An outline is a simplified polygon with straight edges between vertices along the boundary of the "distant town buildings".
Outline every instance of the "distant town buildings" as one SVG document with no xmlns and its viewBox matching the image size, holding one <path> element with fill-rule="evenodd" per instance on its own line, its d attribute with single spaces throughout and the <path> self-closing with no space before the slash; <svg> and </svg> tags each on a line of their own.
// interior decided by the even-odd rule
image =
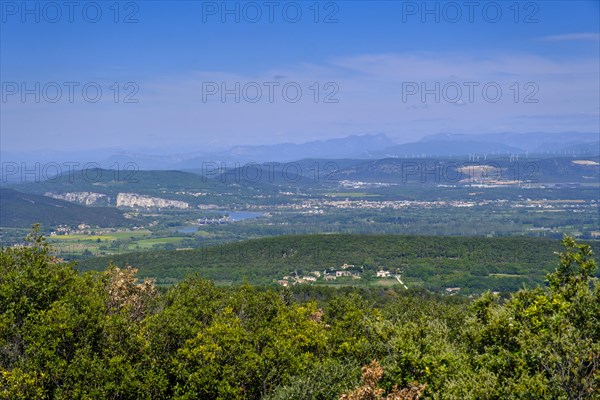
<svg viewBox="0 0 600 400">
<path fill-rule="evenodd" d="M 380 270 L 376 272 L 376 276 L 385 278 L 390 277 L 390 271 Z"/>
<path fill-rule="evenodd" d="M 221 216 L 223 217 L 212 217 L 210 218 L 206 217 L 198 219 L 197 221 L 199 225 L 206 225 L 223 224 L 231 222 L 230 218 L 226 216 Z"/>
<path fill-rule="evenodd" d="M 352 264 L 344 263 L 339 268 L 331 269 L 327 269 L 323 271 L 312 271 L 309 273 L 313 276 L 308 275 L 300 276 L 296 273 L 294 276 L 290 275 L 283 276 L 283 278 L 276 281 L 279 285 L 288 286 L 298 284 L 316 283 L 321 280 L 327 282 L 336 280 L 339 278 L 344 278 L 361 279 L 364 271 L 364 266 L 358 267 Z M 400 279 L 400 275 L 393 275 L 390 271 L 381 269 L 375 273 L 376 277 L 388 279 L 397 279 L 399 283 L 404 285 L 405 288 L 407 288 Z"/>
<path fill-rule="evenodd" d="M 446 288 L 445 291 L 448 294 L 456 294 L 460 292 L 461 288 L 459 287 L 449 287 L 451 288 Z"/>
</svg>

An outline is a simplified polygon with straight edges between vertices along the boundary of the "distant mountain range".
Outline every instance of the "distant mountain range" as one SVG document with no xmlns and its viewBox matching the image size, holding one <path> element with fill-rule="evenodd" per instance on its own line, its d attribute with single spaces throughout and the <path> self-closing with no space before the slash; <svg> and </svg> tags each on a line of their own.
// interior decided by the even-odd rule
<svg viewBox="0 0 600 400">
<path fill-rule="evenodd" d="M 472 134 L 461 134 L 443 133 L 427 136 L 415 143 L 423 146 L 423 150 L 429 149 L 428 155 L 464 155 L 477 153 L 482 154 L 494 154 L 521 153 L 565 155 L 575 152 L 581 155 L 598 155 L 600 151 L 600 133 L 582 132 L 571 132 L 549 133 L 540 132 L 524 133 L 508 133 Z"/>
<path fill-rule="evenodd" d="M 291 163 L 270 163 L 252 165 L 262 171 L 260 175 L 245 167 L 228 169 L 177 171 L 138 171 L 132 174 L 114 170 L 90 170 L 67 173 L 47 181 L 16 184 L 0 189 L 0 227 L 23 227 L 39 222 L 46 226 L 87 224 L 93 227 L 127 226 L 137 222 L 126 218 L 121 210 L 113 208 L 118 205 L 115 199 L 124 194 L 140 194 L 155 197 L 162 201 L 175 200 L 188 203 L 191 208 L 207 204 L 215 204 L 230 207 L 233 203 L 246 204 L 258 195 L 275 198 L 283 188 L 359 187 L 371 184 L 381 185 L 394 184 L 415 188 L 434 188 L 438 185 L 457 187 L 467 185 L 511 185 L 552 184 L 556 187 L 577 187 L 580 194 L 584 189 L 597 192 L 600 179 L 600 157 L 577 157 L 569 156 L 551 157 L 463 156 L 459 157 L 437 157 L 365 159 L 306 159 Z M 87 207 L 76 203 L 91 205 Z"/>
<path fill-rule="evenodd" d="M 27 163 L 29 167 L 33 163 L 76 161 L 83 163 L 88 162 L 95 162 L 103 168 L 118 169 L 130 163 L 143 170 L 182 170 L 200 169 L 207 163 L 225 163 L 231 166 L 236 163 L 290 162 L 305 159 L 379 159 L 391 157 L 405 158 L 422 157 L 441 157 L 478 155 L 521 154 L 555 156 L 600 156 L 600 133 L 589 132 L 533 133 L 509 133 L 466 134 L 442 133 L 426 136 L 417 141 L 408 143 L 397 143 L 384 134 L 354 135 L 332 139 L 312 141 L 300 144 L 292 143 L 283 143 L 268 145 L 254 145 L 234 146 L 227 150 L 211 151 L 200 151 L 178 154 L 147 154 L 143 152 L 104 150 L 97 153 L 79 153 L 71 157 L 64 154 L 53 160 L 48 153 L 32 154 L 1 153 L 3 162 Z M 13 174 L 2 178 L 3 183 L 16 179 Z"/>
<path fill-rule="evenodd" d="M 471 184 L 475 183 L 497 184 L 505 184 L 512 181 L 552 184 L 597 184 L 600 180 L 600 160 L 597 156 L 580 159 L 569 157 L 527 158 L 523 157 L 512 160 L 508 157 L 479 157 L 469 160 L 465 158 L 417 158 L 413 159 L 391 158 L 372 160 L 365 160 L 359 163 L 342 167 L 332 175 L 331 179 L 336 181 L 385 182 L 404 184 L 432 185 L 441 184 Z"/>
<path fill-rule="evenodd" d="M 381 150 L 394 145 L 393 141 L 384 134 L 375 134 L 373 135 L 354 135 L 335 139 L 312 141 L 301 144 L 288 143 L 254 146 L 236 146 L 224 152 L 214 153 L 207 155 L 208 159 L 201 157 L 192 158 L 182 163 L 182 168 L 192 168 L 204 161 L 245 162 L 263 162 L 267 161 L 286 162 L 307 158 L 324 158 L 328 159 L 349 158 L 368 159 Z"/>
<path fill-rule="evenodd" d="M 362 159 L 372 159 L 384 149 L 395 145 L 395 142 L 384 134 L 374 134 L 372 135 L 352 135 L 347 137 L 324 140 L 311 141 L 299 144 L 293 143 L 284 143 L 269 145 L 257 145 L 235 146 L 225 151 L 205 152 L 200 152 L 185 154 L 160 156 L 137 153 L 125 152 L 114 154 L 101 162 L 102 166 L 107 168 L 116 163 L 123 165 L 127 163 L 134 163 L 141 169 L 200 169 L 208 163 L 225 163 L 229 165 L 252 163 L 277 162 L 289 162 L 308 158 L 331 159 L 347 158 Z"/>
<path fill-rule="evenodd" d="M 493 143 L 470 140 L 458 141 L 442 139 L 435 139 L 431 140 L 422 140 L 418 142 L 410 143 L 389 147 L 378 153 L 378 157 L 392 157 L 409 158 L 417 156 L 457 156 L 473 154 L 513 154 L 522 153 L 523 149 L 500 143 Z"/>
<path fill-rule="evenodd" d="M 311 158 L 322 159 L 377 159 L 391 157 L 431 156 L 436 157 L 503 154 L 573 155 L 600 156 L 600 133 L 584 132 L 574 132 L 552 133 L 535 132 L 531 133 L 454 134 L 444 133 L 426 136 L 416 142 L 398 144 L 384 134 L 356 135 L 339 138 L 306 142 L 301 144 L 289 143 L 262 145 L 235 146 L 225 151 L 199 153 L 184 155 L 170 155 L 164 156 L 124 153 L 113 155 L 101 164 L 108 166 L 117 162 L 122 165 L 127 162 L 134 162 L 142 169 L 200 169 L 204 163 L 212 162 L 227 163 L 241 163 L 288 162 Z"/>
</svg>

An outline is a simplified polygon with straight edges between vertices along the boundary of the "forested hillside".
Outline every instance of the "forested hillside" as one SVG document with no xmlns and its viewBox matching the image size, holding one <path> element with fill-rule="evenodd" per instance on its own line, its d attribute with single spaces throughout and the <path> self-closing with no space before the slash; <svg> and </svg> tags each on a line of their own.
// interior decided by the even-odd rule
<svg viewBox="0 0 600 400">
<path fill-rule="evenodd" d="M 354 291 L 339 291 L 323 301 L 298 300 L 290 289 L 260 289 L 245 285 L 225 289 L 201 278 L 190 278 L 162 292 L 150 280 L 137 281 L 134 269 L 108 268 L 101 272 L 78 273 L 73 267 L 53 257 L 44 239 L 34 231 L 29 238 L 29 246 L 5 248 L 0 253 L 0 399 L 65 399 L 88 398 L 135 399 L 403 399 L 597 399 L 600 380 L 600 285 L 591 277 L 596 267 L 590 248 L 565 237 L 563 254 L 555 259 L 557 268 L 549 277 L 549 287 L 518 291 L 504 302 L 489 292 L 469 303 L 463 298 L 434 296 L 412 291 L 394 294 L 380 306 Z"/>
<path fill-rule="evenodd" d="M 12 189 L 0 188 L 0 227 L 23 227 L 30 226 L 35 223 L 41 223 L 46 226 L 71 225 L 85 224 L 93 226 L 109 227 L 120 226 L 132 226 L 137 221 L 123 217 L 123 212 L 114 208 L 104 207 L 91 208 L 46 196 L 22 193 Z"/>
<path fill-rule="evenodd" d="M 140 276 L 155 278 L 161 283 L 173 283 L 196 273 L 201 277 L 223 283 L 271 284 L 282 276 L 296 273 L 303 275 L 315 270 L 335 269 L 346 263 L 361 267 L 372 274 L 381 268 L 400 273 L 409 287 L 440 291 L 450 287 L 460 287 L 463 293 L 480 293 L 486 290 L 499 291 L 516 291 L 524 285 L 531 287 L 543 284 L 546 275 L 555 268 L 554 252 L 560 250 L 560 240 L 518 237 L 495 238 L 385 235 L 293 235 L 251 240 L 190 250 L 139 252 L 91 259 L 81 262 L 77 267 L 82 270 L 102 270 L 112 261 L 119 267 L 131 265 L 139 269 Z M 596 252 L 600 251 L 600 241 L 589 242 Z M 365 284 L 368 274 L 359 281 L 352 281 L 353 285 Z"/>
</svg>

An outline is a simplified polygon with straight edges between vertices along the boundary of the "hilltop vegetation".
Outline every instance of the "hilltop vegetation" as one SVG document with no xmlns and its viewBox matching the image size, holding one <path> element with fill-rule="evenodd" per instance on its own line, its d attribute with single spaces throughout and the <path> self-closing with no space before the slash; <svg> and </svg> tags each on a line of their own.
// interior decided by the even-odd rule
<svg viewBox="0 0 600 400">
<path fill-rule="evenodd" d="M 321 302 L 297 300 L 289 289 L 263 290 L 246 285 L 223 289 L 204 279 L 190 278 L 161 293 L 150 281 L 138 282 L 134 270 L 110 266 L 105 271 L 82 273 L 52 257 L 45 240 L 33 231 L 29 246 L 0 250 L 0 398 L 12 400 L 94 398 L 136 399 L 362 399 L 387 399 L 501 399 L 510 398 L 597 399 L 600 382 L 600 286 L 591 277 L 596 267 L 590 247 L 565 238 L 557 269 L 548 278 L 550 287 L 519 291 L 503 302 L 489 292 L 468 304 L 456 297 L 439 297 L 411 291 L 397 294 L 381 307 L 351 291 L 341 291 Z"/>
<path fill-rule="evenodd" d="M 13 186 L 33 193 L 42 194 L 48 192 L 97 192 L 116 196 L 116 194 L 123 191 L 152 192 L 163 190 L 208 189 L 215 186 L 199 175 L 180 171 L 145 171 L 137 170 L 133 164 L 131 169 L 124 169 L 118 170 L 110 169 L 92 168 L 65 172 L 57 176 L 51 177 L 43 181 L 27 181 Z"/>
<path fill-rule="evenodd" d="M 504 156 L 482 157 L 476 159 L 436 157 L 418 158 L 387 158 L 366 161 L 341 169 L 331 176 L 330 181 L 346 180 L 391 182 L 406 185 L 433 186 L 438 184 L 455 185 L 468 185 L 474 183 L 504 184 L 517 181 L 546 184 L 555 183 L 588 183 L 592 185 L 597 185 L 600 174 L 599 156 L 588 156 L 580 158 L 564 157 L 541 158 L 537 157 L 514 159 Z M 485 173 L 478 173 L 478 168 L 484 168 Z M 453 142 L 452 146 L 461 146 Z"/>
<path fill-rule="evenodd" d="M 196 273 L 204 278 L 224 283 L 240 284 L 246 281 L 252 284 L 273 284 L 274 280 L 296 272 L 301 275 L 330 268 L 336 269 L 345 263 L 361 266 L 372 273 L 381 268 L 401 273 L 404 282 L 411 288 L 424 288 L 434 291 L 441 291 L 449 287 L 461 287 L 462 293 L 480 293 L 486 290 L 501 291 L 515 291 L 525 285 L 532 287 L 543 283 L 545 275 L 553 269 L 555 264 L 553 252 L 560 250 L 560 241 L 556 240 L 519 237 L 495 238 L 413 236 L 396 235 L 297 235 L 274 237 L 199 248 L 191 250 L 136 252 L 116 256 L 95 258 L 83 261 L 77 266 L 82 270 L 102 270 L 111 261 L 121 268 L 131 264 L 140 270 L 140 276 L 156 278 L 160 284 L 176 282 Z M 362 279 L 348 283 L 352 285 L 366 285 L 373 281 Z M 600 250 L 600 242 L 590 242 L 596 252 Z"/>
<path fill-rule="evenodd" d="M 198 192 L 203 192 L 202 202 L 219 202 L 223 194 L 249 195 L 257 191 L 253 187 L 261 184 L 246 185 L 242 188 L 228 185 L 215 179 L 209 179 L 195 173 L 180 171 L 150 171 L 138 170 L 137 168 L 116 170 L 110 169 L 90 168 L 83 170 L 69 171 L 43 181 L 26 181 L 19 184 L 13 184 L 11 187 L 17 190 L 35 194 L 56 193 L 68 193 L 89 192 L 102 194 L 111 198 L 111 205 L 115 205 L 115 200 L 118 194 L 124 192 L 129 192 L 186 201 L 197 205 L 200 201 L 194 196 L 181 193 Z"/>
<path fill-rule="evenodd" d="M 114 208 L 103 207 L 91 208 L 61 200 L 39 195 L 22 193 L 12 189 L 0 188 L 0 227 L 23 227 L 30 226 L 35 223 L 41 223 L 48 226 L 88 224 L 92 226 L 111 227 L 119 226 L 120 227 L 133 225 L 135 221 L 125 218 L 122 211 Z"/>
</svg>

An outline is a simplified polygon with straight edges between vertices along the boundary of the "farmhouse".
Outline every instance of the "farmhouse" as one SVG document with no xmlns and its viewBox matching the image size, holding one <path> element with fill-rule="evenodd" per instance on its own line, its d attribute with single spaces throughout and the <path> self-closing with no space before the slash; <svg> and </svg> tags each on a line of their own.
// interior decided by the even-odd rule
<svg viewBox="0 0 600 400">
<path fill-rule="evenodd" d="M 450 294 L 454 294 L 458 293 L 461 289 L 460 287 L 450 287 L 452 288 L 447 288 L 445 289 L 446 293 Z"/>
</svg>

